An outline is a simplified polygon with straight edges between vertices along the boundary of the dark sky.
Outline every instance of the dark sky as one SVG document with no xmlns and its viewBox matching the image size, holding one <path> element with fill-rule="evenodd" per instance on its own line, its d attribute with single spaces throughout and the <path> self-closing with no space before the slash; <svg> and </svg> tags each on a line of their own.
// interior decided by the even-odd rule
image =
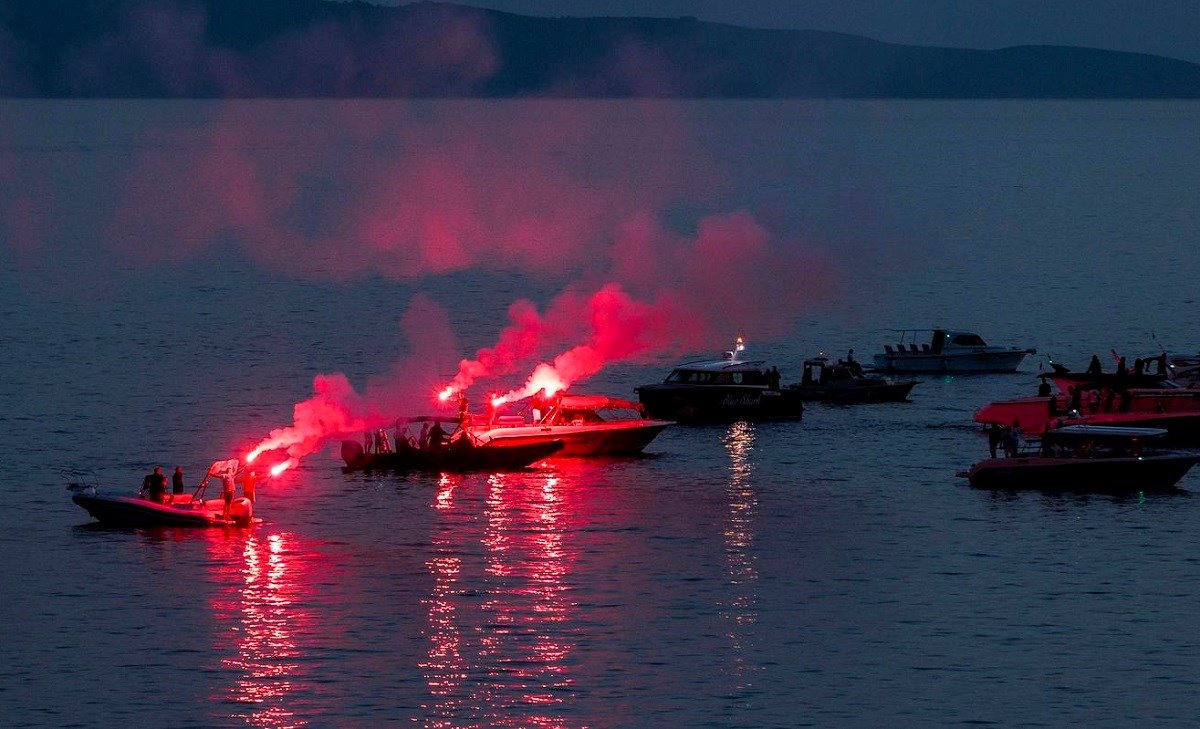
<svg viewBox="0 0 1200 729">
<path fill-rule="evenodd" d="M 753 27 L 818 29 L 844 32 L 897 43 L 990 49 L 1023 44 L 1070 45 L 1149 53 L 1200 62 L 1200 0 L 452 0 L 459 3 L 524 14 L 556 16 L 633 15 L 675 17 L 684 16 Z M 401 4 L 411 0 L 372 0 L 379 4 Z"/>
</svg>

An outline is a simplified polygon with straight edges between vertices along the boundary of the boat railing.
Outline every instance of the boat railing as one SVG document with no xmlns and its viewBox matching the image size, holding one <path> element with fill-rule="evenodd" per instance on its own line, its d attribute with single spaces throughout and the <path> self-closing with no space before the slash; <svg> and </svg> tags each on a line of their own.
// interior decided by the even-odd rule
<svg viewBox="0 0 1200 729">
<path fill-rule="evenodd" d="M 91 469 L 65 468 L 60 471 L 61 478 L 65 483 L 67 489 L 75 492 L 79 492 L 90 489 L 95 490 L 99 484 L 99 480 L 95 472 Z"/>
</svg>

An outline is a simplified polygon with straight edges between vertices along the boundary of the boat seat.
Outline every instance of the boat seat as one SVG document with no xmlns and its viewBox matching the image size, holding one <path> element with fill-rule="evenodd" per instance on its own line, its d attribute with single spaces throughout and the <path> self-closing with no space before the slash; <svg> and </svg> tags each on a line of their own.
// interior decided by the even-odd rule
<svg viewBox="0 0 1200 729">
<path fill-rule="evenodd" d="M 893 354 L 894 352 L 893 347 L 890 345 L 886 345 L 885 343 L 884 347 L 887 354 Z"/>
<path fill-rule="evenodd" d="M 922 344 L 921 347 L 923 352 L 930 352 L 930 345 L 928 344 Z"/>
<path fill-rule="evenodd" d="M 917 353 L 919 350 L 916 344 L 910 344 L 909 346 L 910 352 Z"/>
</svg>

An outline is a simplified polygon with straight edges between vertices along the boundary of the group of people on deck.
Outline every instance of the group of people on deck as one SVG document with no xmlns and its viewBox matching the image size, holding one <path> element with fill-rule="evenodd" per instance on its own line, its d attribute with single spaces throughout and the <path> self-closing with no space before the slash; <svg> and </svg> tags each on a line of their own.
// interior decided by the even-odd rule
<svg viewBox="0 0 1200 729">
<path fill-rule="evenodd" d="M 427 452 L 434 452 L 446 446 L 451 440 L 439 421 L 424 423 L 419 435 L 415 437 L 409 434 L 402 425 L 397 425 L 394 435 L 395 451 L 416 450 Z M 393 453 L 393 445 L 384 427 L 364 433 L 364 452 L 369 454 Z"/>
<path fill-rule="evenodd" d="M 156 466 L 151 473 L 144 477 L 141 492 L 143 496 L 154 503 L 171 504 L 179 500 L 178 497 L 185 493 L 185 480 L 183 467 L 177 465 L 172 476 L 172 491 L 169 497 L 166 490 L 167 479 L 161 466 Z M 243 496 L 253 503 L 255 499 L 257 476 L 255 470 L 246 470 L 236 477 L 234 473 L 226 473 L 221 476 L 222 488 L 222 497 L 224 504 L 223 517 L 228 518 L 235 490 L 235 483 L 239 481 L 243 484 Z"/>
<path fill-rule="evenodd" d="M 142 491 L 148 499 L 157 503 L 169 503 L 166 490 L 167 478 L 161 466 L 156 466 L 151 473 L 143 478 Z M 172 496 L 184 493 L 184 473 L 181 466 L 176 466 L 172 478 Z"/>
<path fill-rule="evenodd" d="M 1014 421 L 1011 426 L 1004 426 L 994 423 L 988 424 L 985 428 L 988 435 L 990 458 L 997 458 L 997 452 L 1002 446 L 1005 458 L 1014 458 L 1019 454 L 1022 440 L 1022 432 L 1018 421 Z"/>
</svg>

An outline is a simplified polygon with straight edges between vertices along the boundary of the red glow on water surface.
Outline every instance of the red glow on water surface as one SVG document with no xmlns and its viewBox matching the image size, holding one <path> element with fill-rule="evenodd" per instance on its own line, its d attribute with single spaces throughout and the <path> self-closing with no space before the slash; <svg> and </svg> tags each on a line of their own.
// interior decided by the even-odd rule
<svg viewBox="0 0 1200 729">
<path fill-rule="evenodd" d="M 435 556 L 426 563 L 435 583 L 427 604 L 429 649 L 423 664 L 430 701 L 422 708 L 433 726 L 459 726 L 464 719 L 487 726 L 526 727 L 566 726 L 561 707 L 573 699 L 574 680 L 570 670 L 570 657 L 576 646 L 567 625 L 576 609 L 569 582 L 575 555 L 568 542 L 570 508 L 569 495 L 558 476 L 497 474 L 487 477 L 482 564 L 467 559 L 459 541 L 463 512 L 476 501 L 457 503 L 453 498 L 453 483 L 444 479 L 435 503 L 447 526 L 434 531 Z M 483 602 L 463 599 L 464 590 L 472 590 L 483 584 Z"/>
<path fill-rule="evenodd" d="M 213 609 L 223 630 L 217 632 L 217 651 L 230 655 L 220 661 L 222 666 L 235 672 L 236 678 L 229 692 L 235 701 L 246 706 L 248 711 L 233 714 L 251 726 L 278 729 L 307 726 L 310 720 L 298 716 L 292 705 L 306 679 L 303 660 L 303 648 L 296 637 L 311 632 L 311 616 L 294 604 L 308 584 L 307 566 L 296 557 L 291 547 L 293 537 L 286 533 L 264 535 L 251 534 L 242 541 L 217 539 L 212 542 L 211 572 L 223 587 L 214 600 Z"/>
</svg>

